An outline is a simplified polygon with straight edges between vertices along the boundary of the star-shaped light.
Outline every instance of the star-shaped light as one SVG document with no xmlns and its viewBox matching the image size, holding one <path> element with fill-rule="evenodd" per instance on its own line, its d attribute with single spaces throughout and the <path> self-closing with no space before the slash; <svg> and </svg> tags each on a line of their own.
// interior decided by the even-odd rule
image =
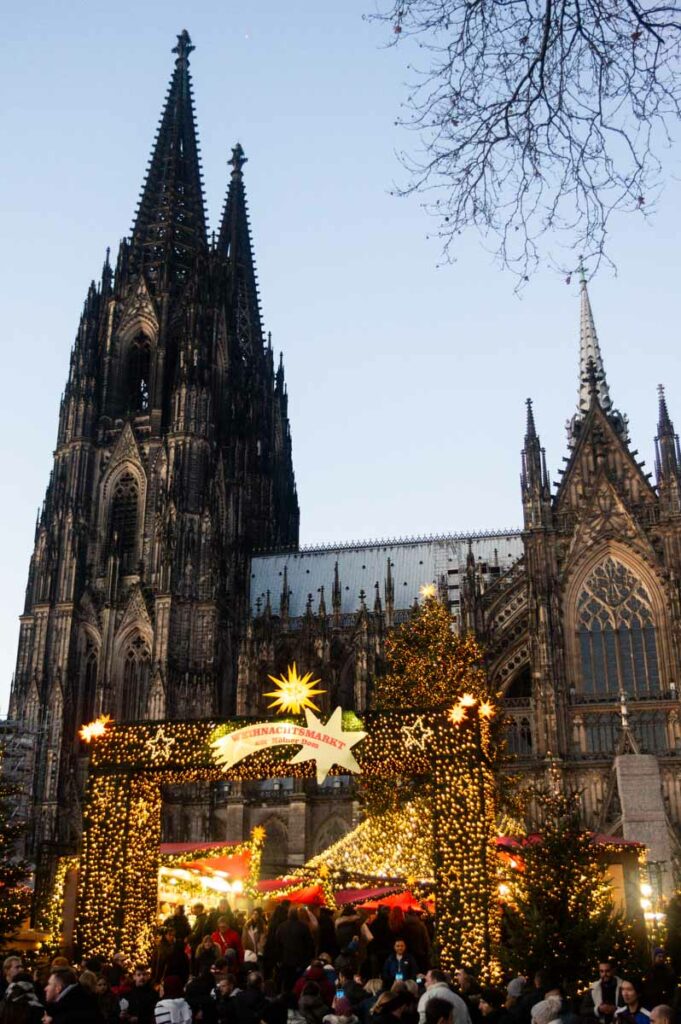
<svg viewBox="0 0 681 1024">
<path fill-rule="evenodd" d="M 255 843 L 262 843 L 266 836 L 266 829 L 262 826 L 255 826 L 251 832 L 252 838 Z"/>
<path fill-rule="evenodd" d="M 87 725 L 83 725 L 79 731 L 79 735 L 86 743 L 90 743 L 94 739 L 98 738 L 105 734 L 107 726 L 111 723 L 112 719 L 109 715 L 104 715 Z"/>
<path fill-rule="evenodd" d="M 429 583 L 427 584 L 423 584 L 420 588 L 420 593 L 421 597 L 425 600 L 436 596 L 436 587 L 434 583 Z"/>
<path fill-rule="evenodd" d="M 474 706 L 476 702 L 476 698 L 470 694 L 465 694 L 460 698 L 459 703 L 462 707 L 466 708 Z"/>
<path fill-rule="evenodd" d="M 434 734 L 433 729 L 424 725 L 423 716 L 419 715 L 411 725 L 402 725 L 401 732 L 408 747 L 417 747 L 421 750 L 425 750 L 428 742 L 434 738 Z"/>
<path fill-rule="evenodd" d="M 292 765 L 314 759 L 316 763 L 317 784 L 323 783 L 333 765 L 337 765 L 351 772 L 361 773 L 361 769 L 352 752 L 351 748 L 360 742 L 367 734 L 363 731 L 342 731 L 342 709 L 338 705 L 325 725 L 320 721 L 310 709 L 305 709 L 307 728 L 315 733 L 314 746 L 309 740 L 303 741 L 301 750 L 288 762 Z"/>
<path fill-rule="evenodd" d="M 265 694 L 265 696 L 275 698 L 267 707 L 276 709 L 278 713 L 300 714 L 304 709 L 309 708 L 319 711 L 319 707 L 312 701 L 311 697 L 324 693 L 323 689 L 314 688 L 320 680 L 312 680 L 312 673 L 308 672 L 303 676 L 299 676 L 295 661 L 292 665 L 288 666 L 287 675 L 278 678 L 270 675 L 268 677 L 278 689 Z"/>
<path fill-rule="evenodd" d="M 176 742 L 175 738 L 166 735 L 163 726 L 158 726 L 154 737 L 148 741 L 147 745 L 152 761 L 155 763 L 159 761 L 167 761 L 171 754 L 172 748 Z"/>
<path fill-rule="evenodd" d="M 495 712 L 493 707 L 490 702 L 485 701 L 480 704 L 479 711 L 480 716 L 484 718 L 492 718 Z"/>
<path fill-rule="evenodd" d="M 448 716 L 451 723 L 458 726 L 466 716 L 466 712 L 465 707 L 460 704 L 451 708 Z"/>
</svg>

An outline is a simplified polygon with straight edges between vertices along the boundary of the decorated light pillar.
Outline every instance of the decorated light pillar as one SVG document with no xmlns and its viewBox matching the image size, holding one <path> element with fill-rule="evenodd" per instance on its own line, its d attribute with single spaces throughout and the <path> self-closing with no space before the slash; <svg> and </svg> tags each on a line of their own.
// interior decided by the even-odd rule
<svg viewBox="0 0 681 1024">
<path fill-rule="evenodd" d="M 437 928 L 436 936 L 440 967 L 449 971 L 464 965 L 473 966 L 486 981 L 497 980 L 498 967 L 493 956 L 500 937 L 500 919 L 496 888 L 495 856 L 493 847 L 495 832 L 495 787 L 490 754 L 490 728 L 491 706 L 470 696 L 436 718 L 431 752 L 433 799 L 433 842 Z"/>
</svg>

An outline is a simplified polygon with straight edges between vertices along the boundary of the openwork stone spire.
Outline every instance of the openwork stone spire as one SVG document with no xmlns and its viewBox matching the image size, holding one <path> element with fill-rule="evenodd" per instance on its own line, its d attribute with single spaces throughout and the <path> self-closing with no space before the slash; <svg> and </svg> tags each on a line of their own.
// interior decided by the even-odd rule
<svg viewBox="0 0 681 1024">
<path fill-rule="evenodd" d="M 141 271 L 156 290 L 167 284 L 184 281 L 192 268 L 197 255 L 206 250 L 206 223 L 198 146 L 188 57 L 194 48 L 188 33 L 184 29 L 172 51 L 177 55 L 175 65 L 139 204 L 132 235 L 132 257 L 135 270 Z"/>
<path fill-rule="evenodd" d="M 577 412 L 568 425 L 568 435 L 571 445 L 577 440 L 583 422 L 594 398 L 608 416 L 622 438 L 628 440 L 627 419 L 618 410 L 614 409 L 608 386 L 603 360 L 588 291 L 585 268 L 582 261 L 579 268 L 580 280 L 580 343 L 579 364 L 580 370 Z"/>
<path fill-rule="evenodd" d="M 234 321 L 233 325 L 243 349 L 254 351 L 262 345 L 262 329 L 255 266 L 242 167 L 248 161 L 241 144 L 237 143 L 233 148 L 229 164 L 232 168 L 218 240 L 218 251 L 228 262 L 230 281 L 229 285 Z"/>
</svg>

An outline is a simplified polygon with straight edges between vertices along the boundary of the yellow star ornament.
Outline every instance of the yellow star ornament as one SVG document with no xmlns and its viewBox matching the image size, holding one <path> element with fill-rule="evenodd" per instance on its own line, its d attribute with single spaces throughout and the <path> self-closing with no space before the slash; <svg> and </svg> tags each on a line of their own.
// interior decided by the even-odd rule
<svg viewBox="0 0 681 1024">
<path fill-rule="evenodd" d="M 314 689 L 320 679 L 313 680 L 311 671 L 300 677 L 295 662 L 287 668 L 287 675 L 278 678 L 271 675 L 267 677 L 276 685 L 277 689 L 263 695 L 275 698 L 267 707 L 276 709 L 278 713 L 300 714 L 304 709 L 309 708 L 319 711 L 319 707 L 312 701 L 312 697 L 327 692 L 322 689 Z"/>
<path fill-rule="evenodd" d="M 351 748 L 360 742 L 367 734 L 362 731 L 342 731 L 342 709 L 338 705 L 325 725 L 309 709 L 305 709 L 307 728 L 314 735 L 306 737 L 301 750 L 288 763 L 292 765 L 315 759 L 317 783 L 322 785 L 334 764 L 352 773 L 361 773 L 361 769 L 352 752 Z"/>
</svg>

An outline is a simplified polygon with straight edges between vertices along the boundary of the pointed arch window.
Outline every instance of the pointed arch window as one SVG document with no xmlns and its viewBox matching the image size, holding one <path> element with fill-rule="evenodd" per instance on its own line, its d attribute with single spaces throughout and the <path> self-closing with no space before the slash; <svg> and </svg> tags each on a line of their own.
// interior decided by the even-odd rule
<svg viewBox="0 0 681 1024">
<path fill-rule="evenodd" d="M 127 361 L 127 403 L 130 411 L 144 413 L 149 410 L 150 387 L 151 349 L 149 339 L 143 334 L 139 334 L 130 345 Z"/>
<path fill-rule="evenodd" d="M 128 643 L 123 653 L 123 681 L 121 707 L 121 713 L 124 720 L 137 721 L 145 717 L 149 687 L 151 663 L 151 653 L 146 639 L 137 633 Z"/>
<path fill-rule="evenodd" d="M 122 571 L 126 573 L 134 572 L 136 567 L 138 503 L 139 497 L 138 483 L 133 473 L 125 472 L 116 483 L 112 495 L 109 520 L 110 541 L 112 549 L 119 557 Z"/>
<path fill-rule="evenodd" d="M 633 698 L 660 694 L 660 681 L 655 618 L 649 594 L 643 585 L 624 564 L 610 556 L 593 570 L 580 589 L 577 605 L 578 638 L 583 693 L 612 698 L 624 691 Z"/>
<path fill-rule="evenodd" d="M 520 718 L 512 717 L 508 723 L 506 735 L 507 748 L 509 753 L 521 757 L 528 756 L 532 754 L 533 745 L 531 724 L 528 717 L 524 716 Z"/>
<path fill-rule="evenodd" d="M 91 722 L 94 718 L 96 698 L 98 671 L 99 649 L 94 640 L 88 636 L 83 656 L 82 669 L 82 675 L 83 685 L 81 703 L 81 716 L 82 723 Z"/>
</svg>

